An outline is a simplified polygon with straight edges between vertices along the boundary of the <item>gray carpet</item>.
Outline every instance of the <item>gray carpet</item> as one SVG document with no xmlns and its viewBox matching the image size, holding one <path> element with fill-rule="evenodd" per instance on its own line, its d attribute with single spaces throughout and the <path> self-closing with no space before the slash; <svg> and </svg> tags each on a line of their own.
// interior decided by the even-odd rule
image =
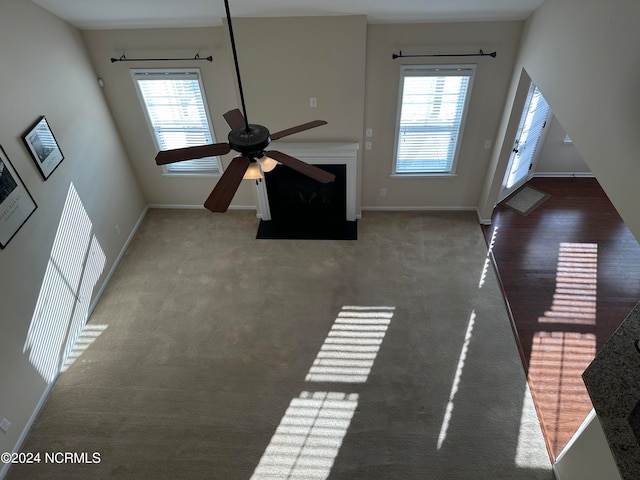
<svg viewBox="0 0 640 480">
<path fill-rule="evenodd" d="M 100 463 L 15 465 L 7 479 L 243 479 L 257 478 L 404 479 L 486 479 L 531 480 L 552 478 L 550 465 L 495 274 L 486 261 L 486 247 L 474 213 L 396 213 L 366 212 L 359 224 L 358 241 L 254 240 L 257 223 L 254 213 L 233 211 L 219 216 L 203 211 L 150 210 L 89 323 L 94 340 L 58 380 L 21 451 L 100 452 Z M 322 356 L 333 349 L 337 363 L 320 362 Z"/>
</svg>

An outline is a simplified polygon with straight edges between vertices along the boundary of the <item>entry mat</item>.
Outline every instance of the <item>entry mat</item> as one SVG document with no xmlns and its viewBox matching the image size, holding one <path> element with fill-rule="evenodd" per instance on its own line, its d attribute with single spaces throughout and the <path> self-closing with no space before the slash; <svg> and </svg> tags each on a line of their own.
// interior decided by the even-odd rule
<svg viewBox="0 0 640 480">
<path fill-rule="evenodd" d="M 524 216 L 528 215 L 550 197 L 550 195 L 530 186 L 526 185 L 510 196 L 504 201 L 502 203 L 509 208 Z"/>
</svg>

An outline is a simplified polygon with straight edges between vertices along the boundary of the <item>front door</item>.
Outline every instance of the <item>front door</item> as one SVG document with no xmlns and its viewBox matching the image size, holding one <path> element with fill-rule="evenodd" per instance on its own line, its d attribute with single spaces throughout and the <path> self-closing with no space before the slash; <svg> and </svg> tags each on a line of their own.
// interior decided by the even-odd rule
<svg viewBox="0 0 640 480">
<path fill-rule="evenodd" d="M 532 168 L 536 157 L 536 153 L 540 144 L 550 112 L 549 106 L 537 87 L 532 82 L 527 98 L 516 136 L 512 153 L 499 197 L 499 201 L 503 200 L 525 183 L 530 177 L 533 172 Z"/>
</svg>

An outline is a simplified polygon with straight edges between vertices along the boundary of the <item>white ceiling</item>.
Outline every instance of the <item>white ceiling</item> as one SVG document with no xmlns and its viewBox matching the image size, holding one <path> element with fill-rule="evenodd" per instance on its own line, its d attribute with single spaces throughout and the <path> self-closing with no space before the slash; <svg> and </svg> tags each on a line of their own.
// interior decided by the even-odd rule
<svg viewBox="0 0 640 480">
<path fill-rule="evenodd" d="M 438 22 L 451 21 L 517 20 L 526 19 L 544 0 L 253 0 L 230 0 L 230 9 L 232 16 L 259 17 L 271 17 L 366 14 L 370 23 Z M 224 0 L 31 0 L 80 29 L 141 28 L 219 25 L 225 15 Z"/>
</svg>

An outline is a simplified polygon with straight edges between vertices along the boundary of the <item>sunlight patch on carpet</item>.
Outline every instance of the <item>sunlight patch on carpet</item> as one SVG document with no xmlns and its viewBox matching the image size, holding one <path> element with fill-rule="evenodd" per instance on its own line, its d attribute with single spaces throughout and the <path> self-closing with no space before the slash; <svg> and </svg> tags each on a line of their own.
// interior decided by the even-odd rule
<svg viewBox="0 0 640 480">
<path fill-rule="evenodd" d="M 360 383 L 366 382 L 392 318 L 394 307 L 379 307 L 343 306 L 336 319 L 306 377 L 305 381 Z"/>
<path fill-rule="evenodd" d="M 465 335 L 464 341 L 459 358 L 452 387 L 450 392 L 449 399 L 446 409 L 437 444 L 437 449 L 440 450 L 446 438 L 450 421 L 452 417 L 455 396 L 459 388 L 460 381 L 464 367 L 470 341 L 472 336 L 476 314 L 475 310 L 471 313 Z"/>
<path fill-rule="evenodd" d="M 337 392 L 302 392 L 299 397 L 292 400 L 287 410 L 253 474 L 250 480 L 272 480 L 276 479 L 289 480 L 323 480 L 328 478 L 353 416 L 358 404 L 358 394 Z"/>
<path fill-rule="evenodd" d="M 480 289 L 482 288 L 486 280 L 487 275 L 491 261 L 494 246 L 496 241 L 497 235 L 500 226 L 494 226 L 488 248 L 480 279 L 478 287 Z"/>
<path fill-rule="evenodd" d="M 549 456 L 545 454 L 545 448 L 544 441 L 541 434 L 541 428 L 528 382 L 525 387 L 520 424 L 516 454 L 516 465 L 523 468 L 549 468 L 550 464 Z"/>
<path fill-rule="evenodd" d="M 61 369 L 61 372 L 65 372 L 87 349 L 108 327 L 108 325 L 101 325 L 87 324 L 80 334 L 68 355 Z"/>
</svg>

